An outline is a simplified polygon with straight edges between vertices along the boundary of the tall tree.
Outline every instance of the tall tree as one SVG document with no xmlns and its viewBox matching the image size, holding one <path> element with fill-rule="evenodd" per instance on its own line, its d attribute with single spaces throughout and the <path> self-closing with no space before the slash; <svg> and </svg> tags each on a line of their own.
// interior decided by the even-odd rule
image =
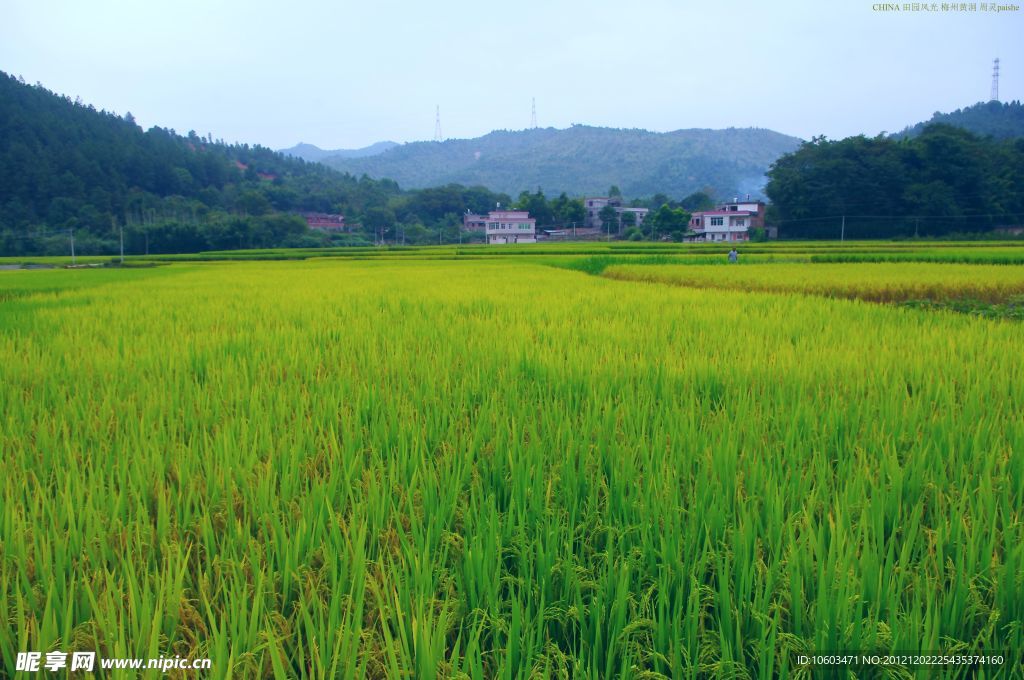
<svg viewBox="0 0 1024 680">
<path fill-rule="evenodd" d="M 617 234 L 618 226 L 618 213 L 612 205 L 605 205 L 598 213 L 598 217 L 601 223 L 601 226 L 609 236 L 615 230 Z"/>
<path fill-rule="evenodd" d="M 637 218 L 635 212 L 629 211 L 624 211 L 619 214 L 619 231 L 620 235 L 624 231 L 628 231 L 629 228 L 636 226 Z"/>
</svg>

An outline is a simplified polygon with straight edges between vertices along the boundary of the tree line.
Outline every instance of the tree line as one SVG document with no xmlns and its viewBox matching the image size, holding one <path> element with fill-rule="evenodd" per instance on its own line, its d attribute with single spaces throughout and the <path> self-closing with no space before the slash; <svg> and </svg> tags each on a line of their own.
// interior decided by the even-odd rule
<svg viewBox="0 0 1024 680">
<path fill-rule="evenodd" d="M 772 203 L 768 218 L 779 227 L 780 235 L 787 238 L 885 238 L 915 236 L 973 235 L 1003 227 L 1024 224 L 1024 138 L 1000 139 L 979 136 L 963 129 L 943 124 L 931 124 L 915 136 L 904 138 L 855 136 L 834 142 L 818 136 L 775 162 L 769 171 L 766 192 Z"/>
</svg>

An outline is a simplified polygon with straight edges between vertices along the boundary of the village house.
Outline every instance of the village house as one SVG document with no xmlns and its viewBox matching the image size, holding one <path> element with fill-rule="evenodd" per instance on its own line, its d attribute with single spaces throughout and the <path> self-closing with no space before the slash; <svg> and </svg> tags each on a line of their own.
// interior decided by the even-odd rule
<svg viewBox="0 0 1024 680">
<path fill-rule="evenodd" d="M 602 229 L 603 223 L 600 217 L 601 210 L 610 205 L 621 218 L 624 213 L 631 213 L 635 215 L 635 226 L 641 226 L 649 213 L 648 208 L 641 208 L 624 206 L 622 198 L 616 196 L 612 197 L 588 197 L 584 198 L 585 218 L 585 227 Z"/>
<path fill-rule="evenodd" d="M 302 214 L 309 228 L 323 231 L 334 232 L 344 232 L 346 228 L 344 215 L 334 214 L 308 212 Z"/>
<path fill-rule="evenodd" d="M 750 200 L 748 195 L 746 200 L 741 201 L 737 198 L 730 202 L 720 204 L 713 210 L 693 213 L 689 224 L 690 230 L 695 234 L 691 239 L 697 241 L 727 242 L 748 241 L 752 229 L 763 229 L 766 204 L 759 200 Z"/>
<path fill-rule="evenodd" d="M 501 210 L 500 205 L 498 210 L 489 212 L 487 216 L 479 215 L 467 212 L 463 217 L 464 229 L 469 230 L 484 231 L 486 235 L 486 243 L 493 244 L 536 243 L 536 219 L 530 217 L 528 211 Z"/>
</svg>

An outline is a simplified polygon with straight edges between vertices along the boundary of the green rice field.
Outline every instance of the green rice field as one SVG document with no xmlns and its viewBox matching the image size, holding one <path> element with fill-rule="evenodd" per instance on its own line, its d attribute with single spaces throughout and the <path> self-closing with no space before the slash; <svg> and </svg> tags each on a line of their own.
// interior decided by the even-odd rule
<svg viewBox="0 0 1024 680">
<path fill-rule="evenodd" d="M 740 265 L 724 265 L 724 249 L 620 248 L 418 249 L 282 261 L 204 258 L 154 267 L 0 271 L 0 612 L 0 677 L 42 677 L 15 670 L 19 651 L 95 651 L 102 657 L 210 658 L 212 669 L 166 677 L 247 678 L 1018 678 L 1024 667 L 1024 327 L 1019 321 L 892 305 L 899 300 L 979 298 L 996 304 L 1024 292 L 1022 245 L 933 247 L 847 246 L 743 248 Z M 853 668 L 800 662 L 801 655 L 879 655 L 880 663 Z M 986 663 L 915 664 L 912 655 L 985 656 Z M 124 670 L 67 677 L 137 677 Z M 887 262 L 856 262 L 886 248 Z"/>
</svg>

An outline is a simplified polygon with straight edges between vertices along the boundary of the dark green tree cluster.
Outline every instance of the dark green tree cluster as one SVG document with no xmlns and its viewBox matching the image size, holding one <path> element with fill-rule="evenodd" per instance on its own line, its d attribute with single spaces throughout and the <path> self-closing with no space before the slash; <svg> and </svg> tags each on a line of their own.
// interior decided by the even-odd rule
<svg viewBox="0 0 1024 680">
<path fill-rule="evenodd" d="M 533 193 L 523 191 L 511 208 L 519 210 L 527 210 L 537 221 L 538 228 L 547 227 L 568 227 L 574 224 L 582 227 L 585 217 L 585 211 L 582 198 L 570 198 L 563 192 L 557 198 L 551 199 L 546 198 L 540 187 Z"/>
<path fill-rule="evenodd" d="M 649 235 L 654 241 L 667 235 L 678 242 L 689 232 L 689 224 L 691 217 L 691 213 L 679 207 L 672 208 L 664 204 L 648 217 L 644 224 L 645 232 L 649 230 Z"/>
<path fill-rule="evenodd" d="M 918 136 L 902 139 L 857 136 L 833 142 L 818 136 L 772 164 L 766 191 L 773 204 L 771 213 L 784 238 L 839 238 L 845 220 L 846 238 L 885 238 L 905 236 L 939 236 L 953 233 L 972 234 L 1024 222 L 1024 139 L 1000 140 L 979 137 L 965 130 L 947 125 L 930 125 Z"/>
</svg>

